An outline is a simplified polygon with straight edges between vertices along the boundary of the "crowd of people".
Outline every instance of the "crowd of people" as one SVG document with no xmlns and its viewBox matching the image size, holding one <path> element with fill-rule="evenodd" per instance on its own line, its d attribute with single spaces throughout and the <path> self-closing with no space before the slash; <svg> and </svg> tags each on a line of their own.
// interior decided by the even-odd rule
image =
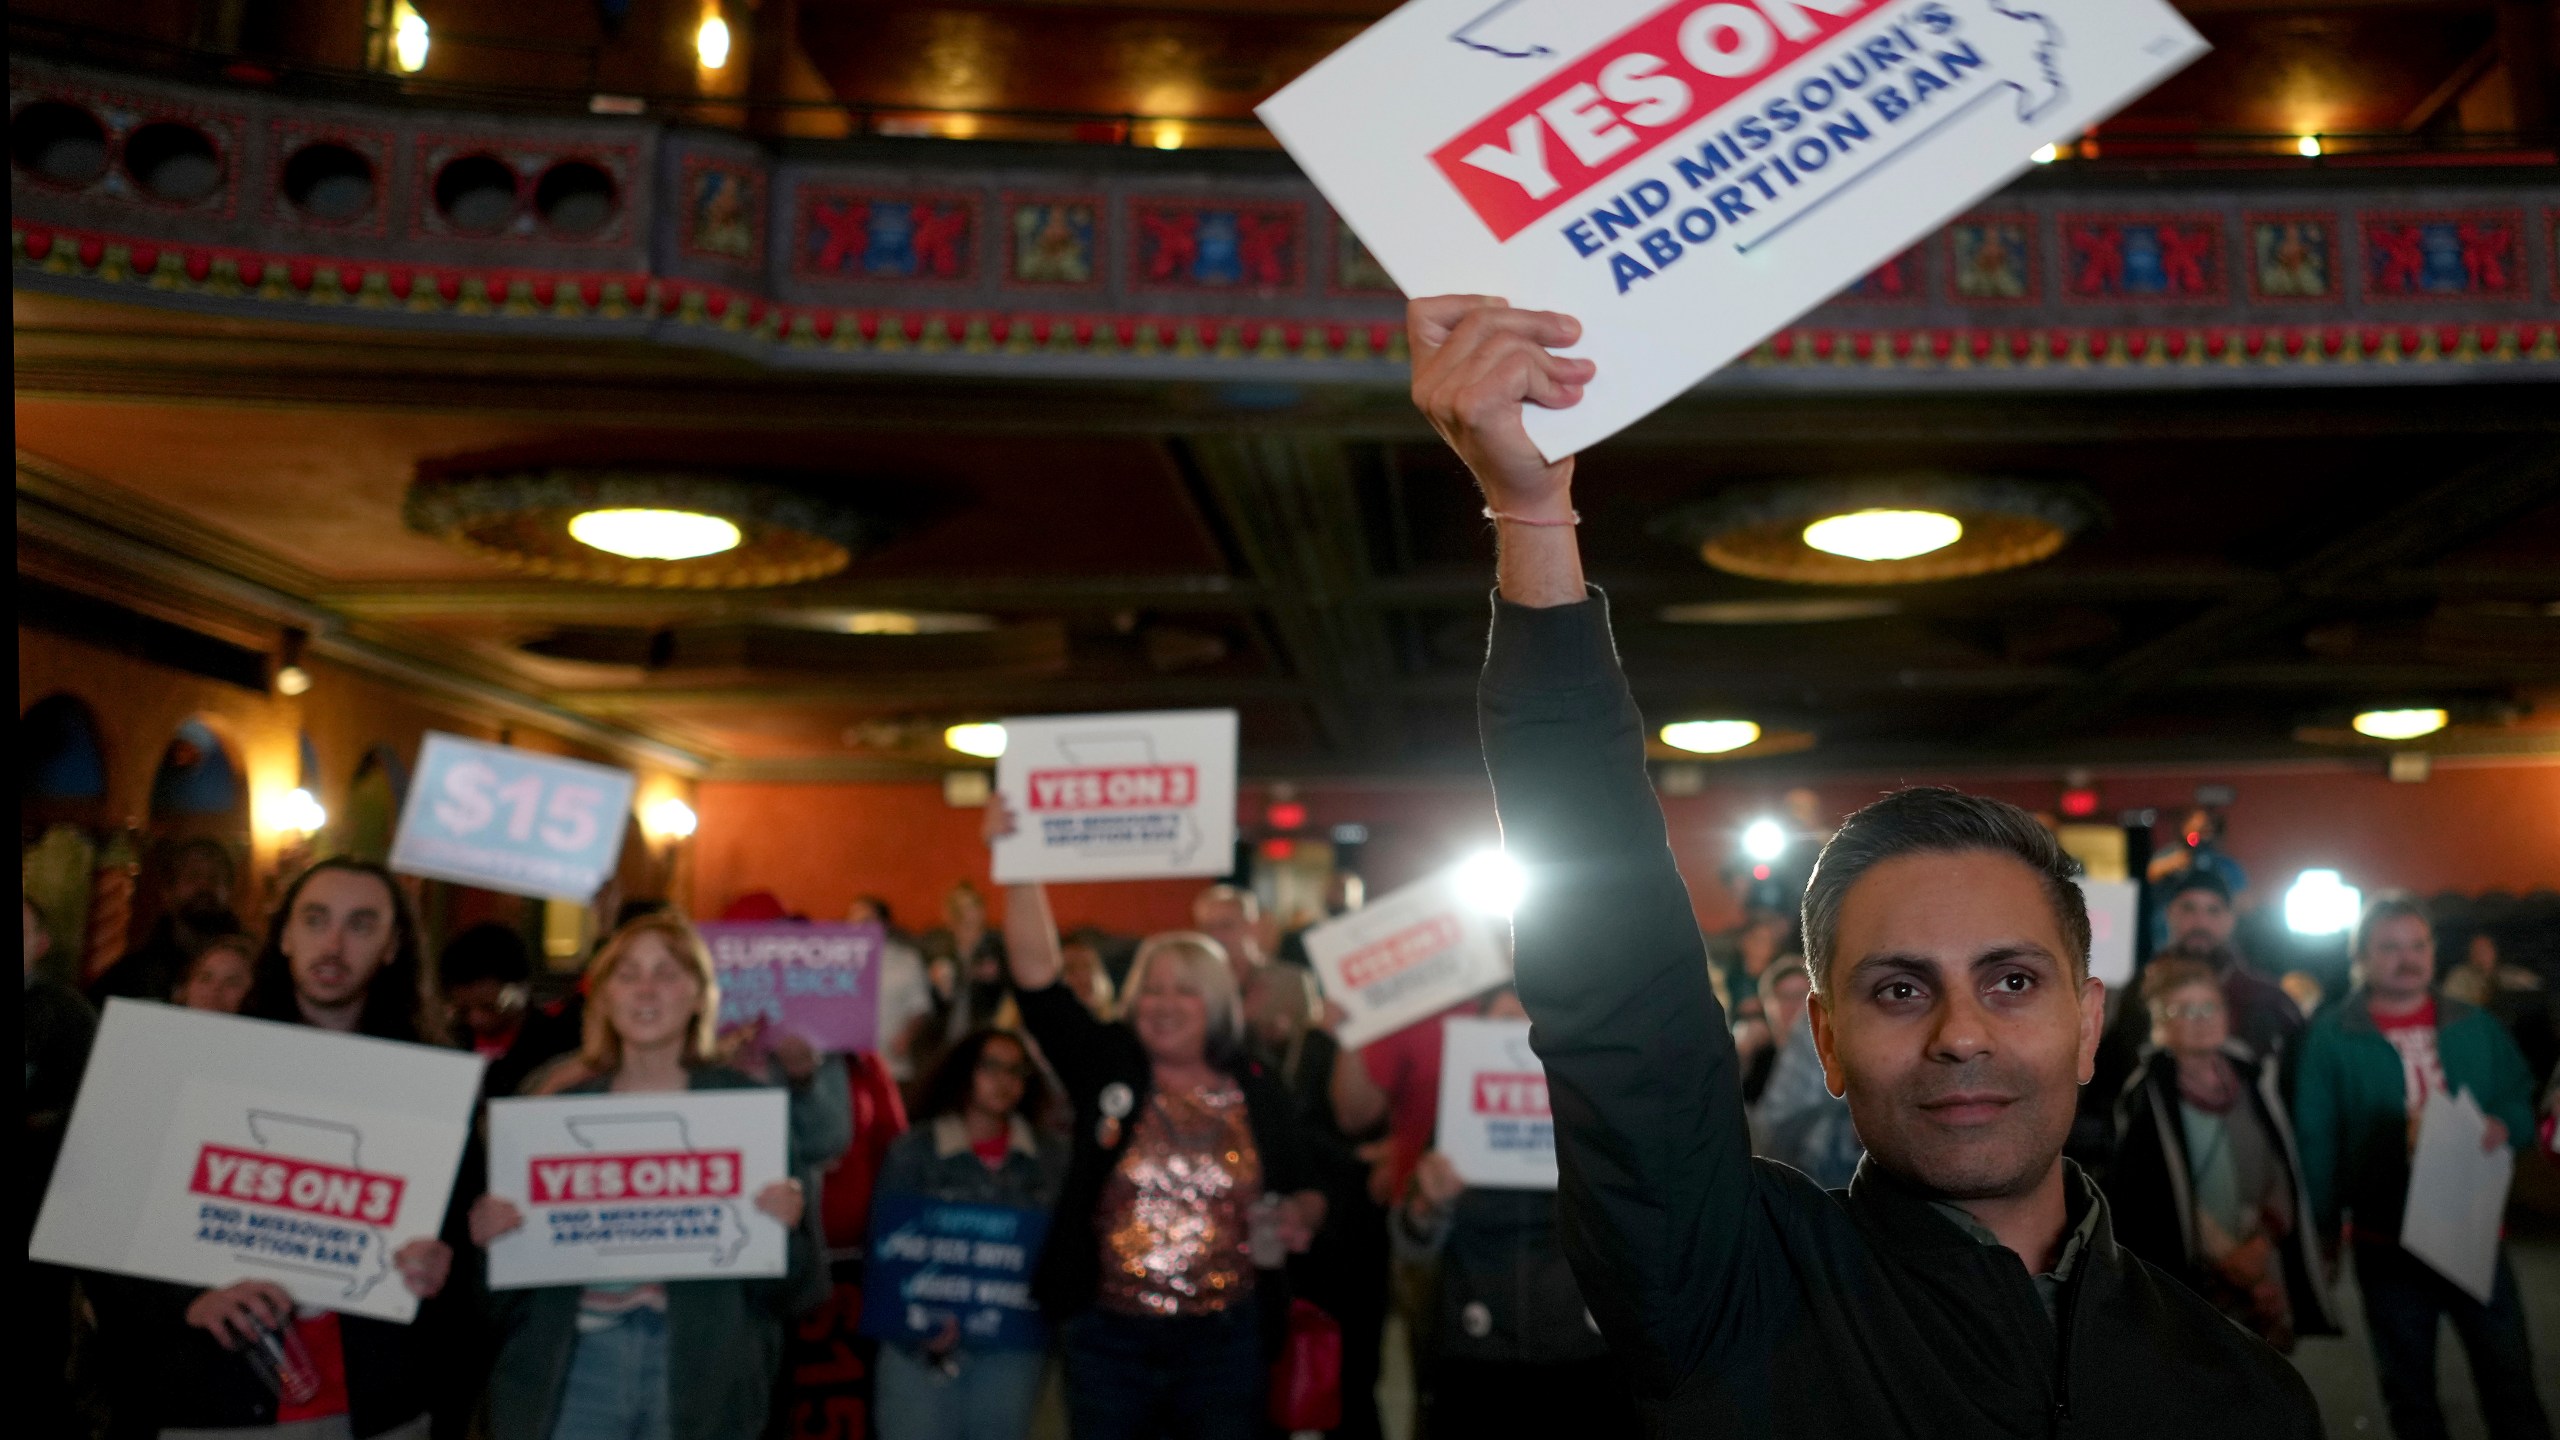
<svg viewBox="0 0 2560 1440">
<path fill-rule="evenodd" d="M 465 1153 L 445 1224 L 396 1248 L 397 1280 L 423 1302 L 410 1325 L 308 1307 L 265 1279 L 208 1288 L 32 1266 L 24 1395 L 41 1433 L 330 1440 L 693 1440 L 803 1433 L 905 1440 L 1020 1440 L 1056 1373 L 1074 1440 L 1247 1440 L 1303 1428 L 1376 1440 L 1385 1338 L 1401 1315 L 1421 1435 L 1437 1440 L 1566 1435 L 2317 1434 L 2308 1389 L 2279 1353 L 2340 1328 L 2337 1283 L 2351 1270 L 2394 1435 L 2442 1436 L 2435 1343 L 2452 1321 L 2496 1440 L 2548 1439 L 2516 1277 L 2502 1254 L 2484 1301 L 2400 1246 L 2418 1119 L 2431 1096 L 2469 1094 L 2498 1148 L 2549 1147 L 2554 1090 L 2483 1001 L 2544 978 L 2470 955 L 2444 979 L 2425 906 L 2385 894 L 2354 931 L 2354 990 L 2312 1011 L 2238 951 L 2233 866 L 2199 862 L 2152 877 L 2166 941 L 2123 994 L 2093 981 L 2076 865 L 2025 811 L 1945 789 L 1906 789 L 1848 817 L 1810 863 L 1724 935 L 1702 937 L 1642 763 L 1642 731 L 1572 543 L 1571 462 L 1547 463 L 1518 430 L 1520 403 L 1571 404 L 1587 363 L 1551 356 L 1570 323 L 1468 299 L 1416 305 L 1416 397 L 1483 483 L 1504 551 L 1483 699 L 1487 751 L 1510 847 L 1535 879 L 1514 931 L 1516 982 L 1354 1048 L 1298 945 L 1237 885 L 1204 889 L 1187 928 L 1137 939 L 1059 927 L 1044 886 L 954 887 L 938 928 L 911 936 L 876 896 L 848 917 L 883 927 L 876 1046 L 825 1054 L 785 1029 L 718 1030 L 720 979 L 700 933 L 664 906 L 626 906 L 570 987 L 546 991 L 518 930 L 481 924 L 428 948 L 403 878 L 359 859 L 323 858 L 287 884 L 256 935 L 232 914 L 237 878 L 219 845 L 182 847 L 151 931 L 82 993 L 37 976 L 48 930 L 26 902 L 26 1234 L 79 1091 L 98 1000 L 121 996 L 480 1055 L 483 1097 L 773 1089 L 787 1097 L 787 1160 L 749 1195 L 791 1238 L 779 1277 L 490 1288 L 483 1258 L 527 1216 L 489 1188 L 484 1129 Z M 798 1408 L 793 1348 L 862 1276 L 868 1210 L 885 1194 L 1045 1213 L 1035 1287 L 1049 1343 L 1001 1347 L 952 1327 L 867 1348 L 868 1411 Z M 1530 1017 L 1553 1104 L 1559 1192 L 1470 1186 L 1436 1140 L 1444 1018 Z M 781 901 L 758 894 L 720 918 L 789 923 Z M 1311 1378 L 1323 1419 L 1282 1413 Z M 1014 823 L 1001 797 L 987 808 L 991 843 Z"/>
</svg>

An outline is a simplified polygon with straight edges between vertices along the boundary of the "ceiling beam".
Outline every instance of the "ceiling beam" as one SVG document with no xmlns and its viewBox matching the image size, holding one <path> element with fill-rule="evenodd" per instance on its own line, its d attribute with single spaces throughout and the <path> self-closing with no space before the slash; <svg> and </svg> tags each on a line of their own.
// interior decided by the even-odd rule
<svg viewBox="0 0 2560 1440">
<path fill-rule="evenodd" d="M 1392 756 L 1403 749 L 1405 722 L 1391 690 L 1398 673 L 1392 638 L 1373 609 L 1348 603 L 1369 585 L 1372 573 L 1364 519 L 1349 449 L 1341 441 L 1294 435 L 1212 434 L 1191 437 L 1176 450 L 1192 467 L 1244 570 L 1264 584 L 1266 616 L 1278 651 L 1291 672 L 1306 681 L 1320 732 L 1329 746 L 1345 754 L 1376 752 Z"/>
<path fill-rule="evenodd" d="M 2500 522 L 2560 497 L 2560 442 L 2536 438 L 2502 447 L 2497 453 L 2425 488 L 2282 572 L 2279 594 L 2230 599 L 2115 658 L 2085 680 L 2013 716 L 1997 733 L 2008 743 L 2028 743 L 2087 728 L 2135 698 L 2219 658 L 2305 623 L 2332 597 L 2361 578 L 2424 563 Z"/>
<path fill-rule="evenodd" d="M 776 611 L 889 609 L 968 612 L 1109 613 L 1127 610 L 1230 611 L 1254 608 L 1265 598 L 1260 583 L 1210 573 L 1124 576 L 849 578 L 778 589 L 711 591 L 644 590 L 514 580 L 376 583 L 321 585 L 312 593 L 313 602 L 350 617 L 374 620 L 477 619 L 563 623 L 683 623 L 771 617 Z"/>
</svg>

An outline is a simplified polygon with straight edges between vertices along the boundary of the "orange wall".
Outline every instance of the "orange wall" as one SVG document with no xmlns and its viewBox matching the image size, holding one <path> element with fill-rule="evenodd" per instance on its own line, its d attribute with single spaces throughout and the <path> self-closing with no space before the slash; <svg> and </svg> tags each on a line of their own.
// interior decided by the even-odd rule
<svg viewBox="0 0 2560 1440">
<path fill-rule="evenodd" d="M 2367 890 L 2394 885 L 2427 893 L 2560 887 L 2560 764 L 2440 766 L 2424 784 L 2397 784 L 2361 770 L 2263 768 L 2097 776 L 2107 816 L 2128 808 L 2159 808 L 2164 841 L 2200 783 L 2228 783 L 2238 791 L 2225 844 L 2249 870 L 2254 888 L 2243 904 L 2271 904 L 2300 869 L 2326 865 Z M 707 782 L 700 787 L 701 828 L 695 841 L 693 905 L 706 916 L 750 890 L 772 890 L 790 910 L 835 919 L 857 893 L 882 893 L 910 929 L 936 924 L 940 897 L 958 878 L 989 887 L 979 810 L 950 808 L 930 783 L 754 784 Z M 1493 841 L 1490 793 L 1481 786 L 1300 786 L 1313 834 L 1344 821 L 1365 824 L 1372 836 L 1361 866 L 1375 895 Z M 1750 819 L 1779 814 L 1786 783 L 1727 785 L 1664 801 L 1675 852 L 1689 880 L 1703 926 L 1722 929 L 1737 917 L 1717 875 Z M 1052 894 L 1060 920 L 1133 933 L 1184 925 L 1194 881 L 1056 886 Z M 1906 783 L 1952 783 L 2040 810 L 2055 806 L 2060 782 L 1914 774 Z M 1816 781 L 1825 812 L 1836 817 L 1904 782 Z M 1243 811 L 1258 815 L 1263 790 L 1247 785 Z"/>
<path fill-rule="evenodd" d="M 413 767 L 422 738 L 429 729 L 494 741 L 503 729 L 499 720 L 419 697 L 416 690 L 316 658 L 306 662 L 314 683 L 302 697 L 262 694 L 90 645 L 25 625 L 17 629 L 21 711 L 54 694 L 69 694 L 86 703 L 97 726 L 107 771 L 107 820 L 144 826 L 156 767 L 178 726 L 190 717 L 201 717 L 230 750 L 251 795 L 251 867 L 241 912 L 254 923 L 286 839 L 268 823 L 267 804 L 299 782 L 298 735 L 308 732 L 318 764 L 317 797 L 334 818 L 346 815 L 349 787 L 365 754 L 377 745 L 389 747 L 404 767 Z M 622 765 L 599 750 L 518 724 L 507 731 L 512 743 L 528 749 Z M 690 795 L 685 781 L 638 766 L 643 800 L 667 793 Z M 648 869 L 625 863 L 627 880 Z"/>
</svg>

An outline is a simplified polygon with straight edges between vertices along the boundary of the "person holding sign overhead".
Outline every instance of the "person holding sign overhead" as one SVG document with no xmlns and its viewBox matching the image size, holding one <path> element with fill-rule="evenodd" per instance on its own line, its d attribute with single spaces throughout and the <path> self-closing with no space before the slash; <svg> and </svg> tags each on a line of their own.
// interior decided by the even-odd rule
<svg viewBox="0 0 2560 1440">
<path fill-rule="evenodd" d="M 1074 1151 L 1035 1289 L 1046 1311 L 1062 1321 L 1069 1410 L 1075 1440 L 1144 1440 L 1171 1433 L 1197 1440 L 1254 1440 L 1262 1431 L 1268 1357 L 1263 1340 L 1280 1332 L 1287 1254 L 1306 1250 L 1326 1211 L 1289 1096 L 1274 1076 L 1246 1056 L 1242 1003 L 1228 958 L 1215 940 L 1196 932 L 1164 932 L 1143 941 L 1127 977 L 1123 1022 L 1099 1021 L 1064 984 L 1057 931 L 1043 885 L 1019 882 L 1006 888 L 1005 938 L 1023 1021 L 1069 1092 Z M 986 831 L 990 844 L 1013 829 L 1013 814 L 999 796 L 988 807 Z"/>
<path fill-rule="evenodd" d="M 1047 1102 L 1046 1087 L 1019 1036 L 983 1028 L 960 1039 L 926 1079 L 914 1112 L 915 1127 L 893 1143 L 882 1164 L 876 1190 L 882 1195 L 916 1196 L 946 1202 L 1037 1211 L 1044 1219 L 1064 1180 L 1068 1152 L 1061 1138 L 1036 1126 Z M 884 1336 L 876 1382 L 878 1430 L 884 1440 L 1020 1440 L 1028 1431 L 1047 1361 L 1044 1348 L 994 1349 L 975 1343 L 952 1324 L 918 1344 Z"/>
<path fill-rule="evenodd" d="M 757 1208 L 790 1231 L 789 1273 L 778 1278 L 544 1287 L 491 1293 L 499 1351 L 489 1389 L 493 1440 L 711 1440 L 763 1432 L 787 1321 L 818 1260 L 800 1223 L 805 1205 L 801 1181 L 786 1176 L 746 1177 Z M 602 947 L 588 969 L 584 1044 L 574 1065 L 563 1072 L 558 1094 L 625 1094 L 754 1088 L 761 1082 L 716 1060 L 717 981 L 710 953 L 688 923 L 673 915 L 653 913 L 625 926 Z M 470 1207 L 470 1238 L 483 1248 L 525 1223 L 522 1211 L 510 1201 L 484 1193 Z M 792 1099 L 794 1151 L 809 1124 L 803 1112 L 825 1102 L 831 1087 L 795 1087 Z"/>
<path fill-rule="evenodd" d="M 1709 984 L 1698 926 L 1644 762 L 1645 730 L 1615 656 L 1605 599 L 1583 581 L 1572 457 L 1547 461 L 1522 427 L 1525 406 L 1572 407 L 1612 377 L 1551 349 L 1577 343 L 1577 321 L 1479 296 L 1443 296 L 1411 304 L 1412 397 L 1478 480 L 1499 541 L 1497 594 L 1479 720 L 1506 845 L 1530 882 L 1514 918 L 1517 982 L 1548 1082 L 1560 1169 L 1559 1226 L 1576 1279 L 1656 1434 L 1813 1437 L 2127 1436 L 2279 1440 L 2322 1433 L 2310 1390 L 2283 1357 L 2114 1241 L 2105 1198 L 2061 1153 L 2103 1026 L 2103 986 L 2086 974 L 2090 930 L 2073 863 L 2035 818 L 2013 806 L 1944 789 L 1906 789 L 1853 814 L 1823 848 L 1803 903 L 1813 1032 L 1831 1088 L 1845 1094 L 1868 1153 L 1847 1192 L 1825 1192 L 1792 1169 L 1752 1158 L 1734 1042 Z"/>
<path fill-rule="evenodd" d="M 134 1436 L 216 1429 L 227 1435 L 272 1426 L 301 1437 L 425 1437 L 433 1377 L 440 1367 L 454 1319 L 443 1305 L 428 1305 L 411 1324 L 300 1307 L 272 1280 L 249 1279 L 207 1290 L 99 1274 L 86 1281 L 100 1314 L 101 1353 L 115 1359 L 113 1435 Z M 430 1043 L 418 932 L 405 897 L 389 872 L 368 862 L 342 857 L 318 861 L 286 888 L 257 959 L 244 1015 L 406 1043 Z M 392 1256 L 402 1284 L 426 1301 L 445 1290 L 454 1255 L 443 1239 L 422 1235 L 398 1242 Z"/>
</svg>

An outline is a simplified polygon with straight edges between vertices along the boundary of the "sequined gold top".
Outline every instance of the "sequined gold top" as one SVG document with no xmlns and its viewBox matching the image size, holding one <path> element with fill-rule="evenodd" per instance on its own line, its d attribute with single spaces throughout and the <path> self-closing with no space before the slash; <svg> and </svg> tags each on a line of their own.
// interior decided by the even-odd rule
<svg viewBox="0 0 2560 1440">
<path fill-rule="evenodd" d="M 1138 1118 L 1129 1144 L 1103 1187 L 1096 1223 L 1103 1254 L 1099 1304 L 1122 1314 L 1165 1317 L 1215 1314 L 1251 1295 L 1255 1275 L 1249 1247 L 1249 1212 L 1262 1193 L 1262 1173 L 1243 1094 L 1234 1081 L 1221 1076 L 1208 1087 L 1175 1093 L 1156 1091 Z"/>
</svg>

